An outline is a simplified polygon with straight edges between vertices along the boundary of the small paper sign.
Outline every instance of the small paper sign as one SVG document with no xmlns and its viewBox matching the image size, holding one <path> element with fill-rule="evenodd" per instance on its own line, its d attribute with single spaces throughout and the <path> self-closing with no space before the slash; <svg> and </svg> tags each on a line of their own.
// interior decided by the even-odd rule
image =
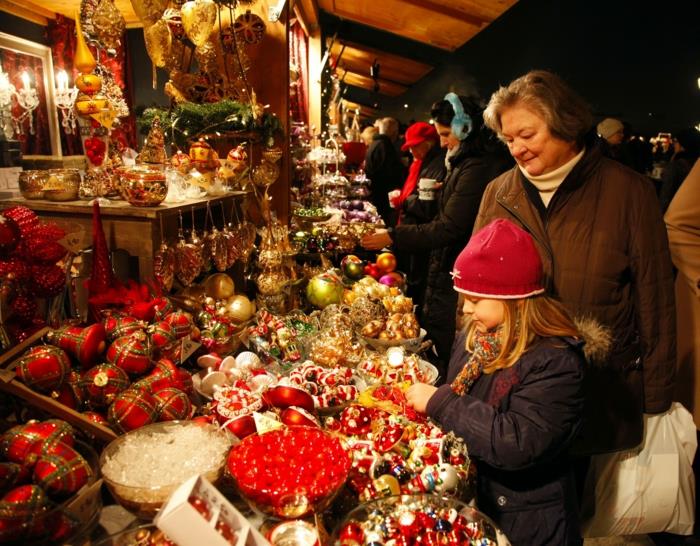
<svg viewBox="0 0 700 546">
<path fill-rule="evenodd" d="M 253 416 L 258 434 L 263 434 L 263 433 L 279 429 L 284 427 L 283 423 L 264 414 L 256 412 L 253 412 Z"/>
<path fill-rule="evenodd" d="M 194 341 L 188 336 L 182 339 L 181 348 L 181 361 L 183 362 L 189 358 L 201 345 L 200 343 Z"/>
<path fill-rule="evenodd" d="M 91 115 L 91 117 L 100 123 L 104 128 L 111 129 L 114 121 L 116 117 L 116 111 L 110 108 Z"/>
<path fill-rule="evenodd" d="M 77 226 L 57 242 L 73 254 L 79 254 L 84 249 L 90 246 L 90 241 L 86 230 L 81 226 Z"/>
</svg>

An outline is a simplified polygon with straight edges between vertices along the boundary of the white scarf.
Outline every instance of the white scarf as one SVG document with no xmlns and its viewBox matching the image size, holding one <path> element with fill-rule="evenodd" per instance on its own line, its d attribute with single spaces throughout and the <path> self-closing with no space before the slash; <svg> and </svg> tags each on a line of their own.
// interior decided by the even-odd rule
<svg viewBox="0 0 700 546">
<path fill-rule="evenodd" d="M 518 165 L 522 173 L 538 190 L 545 207 L 548 206 L 554 194 L 566 177 L 580 160 L 583 156 L 585 152 L 585 147 L 582 151 L 565 164 L 551 172 L 541 175 L 536 176 L 528 174 L 524 168 Z"/>
</svg>

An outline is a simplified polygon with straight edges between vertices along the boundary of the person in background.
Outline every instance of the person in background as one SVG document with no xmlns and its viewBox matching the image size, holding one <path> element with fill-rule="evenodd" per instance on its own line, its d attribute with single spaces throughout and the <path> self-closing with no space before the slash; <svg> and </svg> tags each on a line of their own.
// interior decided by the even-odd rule
<svg viewBox="0 0 700 546">
<path fill-rule="evenodd" d="M 673 154 L 663 170 L 661 178 L 661 185 L 659 197 L 661 204 L 661 209 L 665 212 L 679 187 L 690 171 L 693 165 L 700 155 L 700 133 L 694 128 L 688 128 L 677 132 L 672 139 Z"/>
<path fill-rule="evenodd" d="M 390 192 L 389 200 L 397 215 L 396 225 L 423 224 L 432 220 L 437 212 L 437 204 L 435 200 L 420 200 L 418 192 L 418 183 L 420 179 L 430 179 L 443 182 L 445 178 L 445 151 L 439 146 L 439 136 L 433 125 L 423 122 L 415 122 L 406 131 L 402 151 L 409 151 L 413 158 L 408 175 L 402 189 Z M 417 316 L 420 322 L 420 310 L 423 304 L 428 272 L 429 251 L 399 254 L 399 270 L 407 272 L 407 293 L 413 300 L 418 309 Z"/>
<path fill-rule="evenodd" d="M 454 289 L 464 297 L 463 311 L 469 323 L 454 343 L 446 384 L 438 388 L 420 383 L 413 384 L 406 393 L 408 403 L 418 411 L 426 413 L 446 430 L 464 439 L 477 466 L 477 506 L 494 520 L 514 546 L 581 545 L 578 520 L 576 491 L 571 462 L 567 451 L 579 429 L 583 405 L 582 387 L 584 360 L 576 327 L 561 304 L 544 294 L 544 282 L 541 258 L 530 235 L 509 220 L 497 219 L 476 233 L 456 260 L 453 271 Z"/>
<path fill-rule="evenodd" d="M 362 131 L 360 135 L 360 139 L 368 148 L 373 141 L 374 135 L 378 134 L 378 129 L 373 126 L 366 126 Z"/>
<path fill-rule="evenodd" d="M 379 214 L 387 225 L 391 225 L 393 216 L 388 199 L 388 192 L 401 186 L 405 178 L 405 170 L 394 143 L 398 136 L 398 122 L 392 118 L 384 118 L 377 121 L 379 134 L 375 134 L 365 157 L 365 173 L 371 181 L 371 201 L 376 207 Z"/>
<path fill-rule="evenodd" d="M 400 224 L 394 228 L 378 230 L 362 238 L 361 245 L 370 250 L 378 250 L 391 245 L 399 253 L 430 252 L 424 302 L 421 312 L 421 326 L 426 330 L 435 350 L 433 360 L 440 373 L 441 380 L 444 380 L 451 347 L 456 333 L 457 296 L 452 287 L 451 271 L 456 257 L 469 238 L 483 192 L 489 181 L 509 167 L 510 161 L 502 146 L 488 129 L 483 126 L 482 107 L 479 100 L 474 97 L 461 97 L 449 92 L 444 99 L 433 104 L 431 114 L 443 148 L 448 150 L 450 170 L 440 190 L 435 195 L 438 212 L 431 222 L 420 224 Z"/>
<path fill-rule="evenodd" d="M 478 229 L 501 217 L 515 221 L 532 235 L 543 259 L 548 292 L 559 298 L 588 339 L 598 338 L 597 344 L 584 347 L 590 365 L 586 368 L 584 425 L 574 448 L 580 456 L 633 448 L 641 443 L 643 435 L 643 413 L 662 413 L 670 408 L 674 386 L 676 357 L 675 342 L 676 332 L 672 269 L 666 230 L 652 183 L 645 177 L 603 156 L 591 137 L 592 118 L 588 104 L 554 73 L 533 70 L 494 92 L 484 114 L 485 122 L 506 144 L 518 165 L 492 182 L 486 190 L 474 229 Z M 585 476 L 587 458 L 580 459 L 579 479 Z"/>
<path fill-rule="evenodd" d="M 603 155 L 619 162 L 627 166 L 636 170 L 635 162 L 632 151 L 627 141 L 624 124 L 620 120 L 613 118 L 605 118 L 596 127 L 597 133 L 600 138 L 600 144 Z"/>
</svg>

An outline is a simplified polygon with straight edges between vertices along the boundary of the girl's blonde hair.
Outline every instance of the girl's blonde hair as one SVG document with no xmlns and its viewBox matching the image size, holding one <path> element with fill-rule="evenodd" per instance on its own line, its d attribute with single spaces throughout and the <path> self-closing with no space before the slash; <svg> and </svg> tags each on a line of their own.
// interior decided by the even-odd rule
<svg viewBox="0 0 700 546">
<path fill-rule="evenodd" d="M 581 337 L 573 321 L 564 307 L 557 301 L 547 296 L 540 295 L 528 298 L 513 300 L 500 300 L 504 307 L 504 319 L 502 331 L 501 350 L 496 359 L 484 366 L 484 373 L 492 373 L 497 370 L 511 367 L 528 350 L 537 339 L 548 337 Z M 467 325 L 466 347 L 468 351 L 474 352 L 475 325 L 472 323 Z"/>
</svg>

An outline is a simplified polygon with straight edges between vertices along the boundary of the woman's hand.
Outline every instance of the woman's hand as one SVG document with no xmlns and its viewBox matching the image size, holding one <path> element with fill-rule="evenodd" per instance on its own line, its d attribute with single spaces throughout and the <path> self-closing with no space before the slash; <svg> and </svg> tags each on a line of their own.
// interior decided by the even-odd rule
<svg viewBox="0 0 700 546">
<path fill-rule="evenodd" d="M 412 408 L 421 413 L 425 413 L 426 411 L 427 404 L 430 399 L 437 390 L 437 387 L 422 383 L 417 383 L 408 388 L 406 394 L 407 402 Z"/>
<path fill-rule="evenodd" d="M 391 245 L 392 240 L 386 229 L 378 229 L 374 233 L 364 236 L 361 240 L 361 244 L 365 249 L 372 250 L 380 250 L 385 247 Z"/>
</svg>

